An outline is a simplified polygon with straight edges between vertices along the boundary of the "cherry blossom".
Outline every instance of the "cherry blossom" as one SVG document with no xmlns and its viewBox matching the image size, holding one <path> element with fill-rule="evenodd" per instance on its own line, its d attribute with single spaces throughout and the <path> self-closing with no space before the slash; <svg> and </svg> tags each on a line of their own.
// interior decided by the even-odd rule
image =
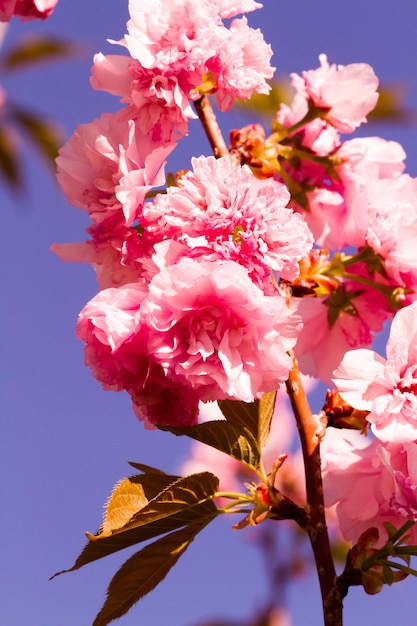
<svg viewBox="0 0 417 626">
<path fill-rule="evenodd" d="M 287 189 L 280 183 L 273 181 L 262 182 L 255 179 L 247 166 L 233 167 L 229 158 L 200 157 L 191 161 L 193 169 L 182 177 L 178 187 L 169 187 L 166 195 L 160 195 L 142 208 L 141 224 L 151 240 L 174 239 L 193 249 L 202 248 L 207 256 L 214 253 L 217 257 L 235 261 L 247 268 L 253 280 L 267 291 L 271 288 L 270 273 L 274 269 L 281 277 L 292 280 L 299 274 L 298 261 L 310 251 L 313 241 L 311 234 L 302 218 L 286 206 L 290 198 Z"/>
<path fill-rule="evenodd" d="M 92 86 L 97 89 L 103 89 L 121 97 L 122 101 L 138 108 L 140 114 L 138 118 L 142 132 L 149 133 L 158 141 L 170 141 L 187 133 L 187 121 L 196 116 L 189 103 L 208 93 L 215 93 L 221 110 L 229 109 L 235 98 L 249 98 L 253 91 L 266 94 L 271 89 L 265 80 L 272 78 L 274 68 L 269 64 L 272 53 L 270 46 L 266 44 L 260 31 L 249 27 L 245 17 L 233 19 L 228 29 L 223 23 L 222 17 L 231 18 L 240 13 L 255 10 L 259 5 L 254 2 L 219 2 L 183 0 L 174 3 L 169 0 L 157 0 L 142 2 L 131 0 L 129 4 L 130 19 L 127 24 L 128 32 L 119 44 L 127 49 L 131 57 L 95 55 L 92 73 Z"/>
<path fill-rule="evenodd" d="M 182 258 L 177 264 L 169 266 L 154 277 L 149 285 L 149 294 L 141 307 L 140 315 L 149 333 L 149 350 L 156 362 L 160 363 L 168 376 L 185 378 L 204 402 L 229 397 L 249 402 L 254 400 L 259 393 L 276 389 L 286 379 L 291 365 L 287 350 L 294 346 L 300 327 L 300 320 L 287 307 L 284 300 L 278 296 L 267 296 L 254 285 L 243 268 L 233 261 L 215 262 Z"/>
<path fill-rule="evenodd" d="M 57 160 L 58 169 L 57 174 L 58 180 L 69 201 L 77 207 L 87 211 L 94 221 L 100 223 L 104 221 L 116 219 L 127 226 L 131 225 L 136 216 L 138 208 L 151 188 L 163 184 L 165 180 L 163 167 L 165 160 L 176 144 L 158 145 L 138 130 L 132 111 L 122 110 L 115 114 L 105 114 L 91 123 L 80 125 L 70 139 L 60 150 Z"/>
<path fill-rule="evenodd" d="M 371 350 L 361 349 L 346 352 L 340 365 L 334 372 L 334 383 L 343 399 L 357 409 L 369 411 L 367 418 L 375 435 L 384 442 L 400 443 L 417 440 L 417 396 L 416 392 L 417 366 L 417 302 L 398 311 L 393 320 L 386 349 L 387 355 L 386 359 Z"/>
<path fill-rule="evenodd" d="M 408 520 L 417 521 L 417 446 L 416 442 L 397 444 L 389 443 L 384 445 L 376 439 L 370 442 L 367 438 L 353 431 L 328 429 L 322 445 L 323 471 L 325 502 L 327 506 L 335 506 L 341 532 L 346 540 L 356 543 L 361 534 L 372 527 L 376 527 L 380 534 L 377 546 L 383 546 L 387 538 L 384 522 L 388 522 L 398 528 Z M 417 527 L 413 526 L 408 534 L 407 543 L 414 546 L 417 542 Z"/>
<path fill-rule="evenodd" d="M 0 21 L 7 22 L 14 16 L 18 16 L 21 20 L 31 20 L 36 18 L 45 19 L 52 13 L 58 1 L 59 0 L 3 0 L 0 9 Z"/>
<path fill-rule="evenodd" d="M 315 106 L 319 108 L 328 109 L 324 116 L 326 120 L 342 133 L 350 133 L 361 124 L 366 122 L 366 116 L 376 105 L 378 98 L 376 90 L 378 86 L 378 80 L 369 64 L 361 63 L 352 64 L 345 66 L 329 65 L 326 55 L 322 53 L 319 57 L 320 63 L 319 69 L 302 72 L 302 78 L 293 73 L 293 86 L 308 99 L 311 99 Z"/>
<path fill-rule="evenodd" d="M 179 262 L 156 274 L 148 286 L 140 283 L 127 284 L 117 289 L 112 288 L 101 291 L 81 312 L 77 328 L 77 336 L 86 343 L 86 364 L 92 368 L 93 374 L 107 389 L 129 391 L 136 405 L 152 406 L 156 403 L 145 398 L 163 394 L 165 404 L 171 395 L 176 398 L 181 395 L 195 397 L 191 414 L 182 405 L 183 421 L 193 421 L 198 399 L 207 401 L 229 397 L 250 402 L 260 393 L 276 389 L 287 377 L 291 362 L 286 352 L 294 345 L 300 326 L 299 318 L 293 315 L 279 296 L 267 296 L 251 282 L 244 269 L 232 262 L 214 263 L 182 258 Z M 148 412 L 146 416 L 155 421 L 162 421 L 160 416 Z"/>
</svg>

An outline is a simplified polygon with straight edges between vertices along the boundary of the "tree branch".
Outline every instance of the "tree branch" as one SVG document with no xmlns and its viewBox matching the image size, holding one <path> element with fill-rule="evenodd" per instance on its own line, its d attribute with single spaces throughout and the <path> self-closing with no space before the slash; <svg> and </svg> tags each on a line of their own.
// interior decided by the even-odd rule
<svg viewBox="0 0 417 626">
<path fill-rule="evenodd" d="M 194 105 L 205 132 L 209 141 L 215 157 L 217 158 L 228 155 L 229 151 L 223 137 L 209 100 L 207 96 L 202 96 L 200 99 L 195 101 Z"/>
<path fill-rule="evenodd" d="M 288 393 L 296 420 L 302 447 L 305 469 L 307 501 L 310 519 L 307 530 L 312 547 L 319 579 L 322 599 L 325 626 L 342 626 L 342 598 L 336 584 L 336 575 L 327 528 L 324 506 L 320 451 L 320 443 L 325 433 L 325 424 L 317 417 L 313 415 L 304 391 L 298 368 L 297 360 L 291 350 L 290 355 L 293 361 L 293 366 L 286 384 Z"/>
</svg>

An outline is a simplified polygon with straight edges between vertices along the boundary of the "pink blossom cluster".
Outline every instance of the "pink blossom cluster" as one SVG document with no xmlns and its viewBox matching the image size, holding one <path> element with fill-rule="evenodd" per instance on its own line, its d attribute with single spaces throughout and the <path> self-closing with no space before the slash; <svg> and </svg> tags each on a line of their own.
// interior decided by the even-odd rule
<svg viewBox="0 0 417 626">
<path fill-rule="evenodd" d="M 277 390 L 288 376 L 292 363 L 287 351 L 294 350 L 302 371 L 336 387 L 344 402 L 366 413 L 373 439 L 368 446 L 361 437 L 328 432 L 323 445 L 327 505 L 335 507 L 344 536 L 354 542 L 365 529 L 375 525 L 383 532 L 383 520 L 398 526 L 406 519 L 417 520 L 415 450 L 417 439 L 417 246 L 417 181 L 404 172 L 405 153 L 399 144 L 376 137 L 343 139 L 340 134 L 353 132 L 376 105 L 378 80 L 368 64 L 330 65 L 322 54 L 319 68 L 292 77 L 295 95 L 291 106 L 280 105 L 269 138 L 258 124 L 232 133 L 231 155 L 220 157 L 193 157 L 190 168 L 166 183 L 165 164 L 180 137 L 187 133 L 195 101 L 214 93 L 221 111 L 229 110 L 235 98 L 248 98 L 254 92 L 267 94 L 271 52 L 261 33 L 250 28 L 245 17 L 235 17 L 260 7 L 254 0 L 130 0 L 127 33 L 119 43 L 130 55 L 95 55 L 91 84 L 120 97 L 124 108 L 78 127 L 58 156 L 58 182 L 72 204 L 89 214 L 88 241 L 52 247 L 65 260 L 91 263 L 96 272 L 100 291 L 80 312 L 76 334 L 85 344 L 85 362 L 105 389 L 128 392 L 136 414 L 149 428 L 158 424 L 191 425 L 198 421 L 202 404 L 227 398 L 250 403 L 265 392 Z M 386 360 L 369 349 L 376 334 L 393 319 Z M 272 429 L 285 427 L 285 418 L 275 416 Z M 284 465 L 291 469 L 298 455 Z"/>
<path fill-rule="evenodd" d="M 238 14 L 246 13 L 262 6 L 253 0 L 202 0 L 198 2 L 191 0 L 130 0 L 129 5 L 130 18 L 127 24 L 127 35 L 117 43 L 125 48 L 130 56 L 97 54 L 94 59 L 91 82 L 93 87 L 121 97 L 122 101 L 136 110 L 138 124 L 143 134 L 150 134 L 155 141 L 171 141 L 187 133 L 188 120 L 196 116 L 190 104 L 206 93 L 215 93 L 220 111 L 229 110 L 236 98 L 247 99 L 253 92 L 267 94 L 270 88 L 266 80 L 272 78 L 274 68 L 269 64 L 272 53 L 270 46 L 265 43 L 261 32 L 248 26 L 246 17 L 236 18 Z M 223 23 L 225 18 L 232 19 L 229 28 Z"/>
<path fill-rule="evenodd" d="M 7 22 L 14 16 L 18 17 L 22 20 L 30 20 L 38 18 L 45 19 L 53 12 L 58 0 L 0 0 L 0 21 Z"/>
<path fill-rule="evenodd" d="M 302 215 L 314 236 L 315 243 L 322 251 L 312 251 L 301 280 L 291 286 L 293 304 L 303 318 L 304 326 L 297 345 L 297 352 L 302 370 L 330 384 L 333 371 L 347 350 L 369 347 L 376 335 L 399 308 L 413 301 L 417 284 L 415 239 L 417 226 L 416 180 L 404 173 L 405 150 L 397 143 L 376 137 L 354 138 L 343 141 L 340 133 L 350 133 L 366 120 L 366 116 L 376 105 L 378 80 L 368 64 L 330 65 L 325 55 L 320 55 L 320 68 L 291 76 L 295 94 L 292 105 L 281 105 L 274 121 L 272 134 L 268 139 L 258 127 L 244 136 L 257 153 L 258 160 L 245 159 L 254 173 L 264 178 L 270 176 L 286 184 L 291 194 L 289 206 Z M 322 276 L 329 277 L 326 284 Z"/>
<path fill-rule="evenodd" d="M 176 145 L 174 138 L 187 130 L 177 120 L 192 117 L 191 102 L 201 96 L 209 82 L 221 108 L 228 108 L 235 97 L 248 98 L 253 91 L 268 92 L 265 78 L 272 76 L 269 61 L 271 54 L 260 33 L 247 27 L 246 18 L 232 20 L 228 29 L 222 21 L 261 6 L 251 0 L 202 2 L 156 0 L 129 3 L 128 34 L 122 42 L 132 57 L 96 57 L 92 82 L 122 97 L 126 107 L 78 127 L 57 158 L 59 183 L 70 202 L 90 215 L 89 238 L 85 243 L 53 245 L 53 250 L 65 260 L 91 263 L 96 271 L 101 292 L 81 311 L 76 333 L 85 344 L 86 362 L 106 389 L 129 392 L 137 415 L 148 424 L 191 424 L 196 422 L 198 403 L 228 398 L 250 402 L 266 391 L 275 390 L 286 378 L 292 362 L 286 352 L 294 346 L 302 325 L 299 316 L 289 308 L 275 285 L 280 276 L 291 281 L 299 275 L 299 261 L 312 249 L 313 237 L 303 218 L 287 206 L 290 197 L 285 185 L 275 180 L 259 182 L 247 167 L 234 164 L 230 158 L 199 157 L 192 160 L 191 169 L 179 176 L 176 184 L 165 188 L 165 161 Z"/>
<path fill-rule="evenodd" d="M 294 346 L 300 324 L 279 295 L 268 296 L 252 282 L 244 268 L 233 261 L 217 262 L 184 258 L 158 272 L 148 284 L 138 282 L 103 290 L 86 305 L 79 317 L 76 335 L 86 343 L 86 363 L 92 368 L 93 374 L 107 389 L 126 390 L 130 393 L 137 415 L 149 424 L 191 424 L 197 420 L 198 401 L 232 398 L 249 402 L 255 399 L 259 393 L 276 389 L 288 375 L 291 362 L 286 352 Z"/>
<path fill-rule="evenodd" d="M 368 527 L 375 526 L 380 532 L 380 540 L 382 545 L 387 535 L 382 523 L 389 522 L 399 529 L 408 519 L 417 521 L 417 301 L 397 312 L 393 320 L 387 346 L 387 359 L 373 351 L 364 349 L 348 351 L 334 374 L 334 382 L 339 393 L 344 400 L 356 409 L 367 411 L 367 419 L 376 438 L 369 444 L 359 434 L 327 433 L 324 443 L 325 473 L 325 491 L 328 505 L 335 505 L 342 531 L 348 540 L 355 541 Z M 417 532 L 414 526 L 407 542 L 414 545 L 417 541 Z"/>
</svg>

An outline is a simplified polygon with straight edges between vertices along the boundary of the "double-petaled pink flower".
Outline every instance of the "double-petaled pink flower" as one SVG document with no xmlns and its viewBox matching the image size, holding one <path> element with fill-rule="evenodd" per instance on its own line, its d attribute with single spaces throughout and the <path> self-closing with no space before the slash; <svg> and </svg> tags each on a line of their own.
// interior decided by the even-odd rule
<svg viewBox="0 0 417 626">
<path fill-rule="evenodd" d="M 301 78 L 295 74 L 292 75 L 294 87 L 318 108 L 329 109 L 324 118 L 342 133 L 351 133 L 361 124 L 366 122 L 366 116 L 376 105 L 378 98 L 377 90 L 378 80 L 371 66 L 364 63 L 359 63 L 343 66 L 329 65 L 326 55 L 322 53 L 319 57 L 320 63 L 320 68 L 303 72 Z"/>
<path fill-rule="evenodd" d="M 286 352 L 293 347 L 301 325 L 299 318 L 290 312 L 281 296 L 265 296 L 262 290 L 255 286 L 243 268 L 234 262 L 211 262 L 182 258 L 179 262 L 157 273 L 147 287 L 137 283 L 102 291 L 81 312 L 76 333 L 86 344 L 86 362 L 92 369 L 94 376 L 108 389 L 128 391 L 139 411 L 151 405 L 154 413 L 145 415 L 152 423 L 172 423 L 174 414 L 178 423 L 192 423 L 197 415 L 197 402 L 231 398 L 250 402 L 263 392 L 276 389 L 287 377 L 292 362 Z M 189 399 L 173 412 L 166 412 L 170 397 L 178 399 L 182 394 Z"/>
<path fill-rule="evenodd" d="M 266 80 L 272 78 L 274 68 L 269 64 L 272 53 L 270 46 L 266 44 L 260 31 L 249 27 L 245 17 L 233 19 L 228 29 L 223 22 L 223 18 L 232 18 L 241 13 L 254 10 L 261 5 L 249 0 L 239 2 L 202 0 L 197 3 L 192 0 L 180 0 L 176 2 L 169 0 L 130 0 L 129 6 L 130 18 L 127 24 L 127 34 L 119 43 L 127 49 L 131 57 L 95 55 L 92 73 L 92 84 L 95 89 L 101 89 L 120 96 L 123 101 L 140 110 L 139 122 L 142 131 L 161 141 L 168 141 L 187 132 L 187 121 L 195 116 L 190 103 L 208 93 L 216 93 L 220 110 L 226 110 L 231 107 L 235 98 L 248 99 L 253 92 L 268 94 L 270 89 Z"/>
<path fill-rule="evenodd" d="M 342 398 L 356 409 L 369 411 L 367 418 L 375 435 L 384 442 L 400 443 L 417 440 L 417 301 L 397 312 L 392 323 L 390 334 L 386 349 L 387 355 L 386 359 L 373 351 L 364 349 L 348 351 L 334 373 L 334 382 Z"/>
<path fill-rule="evenodd" d="M 270 278 L 271 269 L 284 279 L 293 280 L 299 273 L 298 262 L 312 249 L 313 237 L 302 217 L 287 207 L 290 196 L 285 186 L 273 180 L 258 181 L 247 166 L 234 167 L 229 158 L 200 157 L 192 159 L 193 170 L 186 173 L 181 179 L 178 187 L 169 187 L 166 194 L 157 196 L 153 201 L 144 205 L 141 218 L 141 224 L 151 241 L 160 241 L 164 239 L 172 239 L 185 244 L 195 256 L 203 253 L 206 257 L 233 260 L 245 267 L 254 281 L 266 291 L 270 290 L 272 285 Z"/>
<path fill-rule="evenodd" d="M 321 446 L 323 468 L 324 490 L 325 502 L 327 506 L 335 506 L 341 532 L 346 540 L 356 543 L 362 533 L 375 526 L 379 532 L 379 540 L 377 546 L 383 546 L 387 539 L 387 532 L 384 524 L 386 521 L 398 529 L 409 520 L 417 521 L 417 442 L 411 442 L 400 444 L 389 443 L 384 445 L 376 439 L 369 444 L 366 438 L 353 431 L 329 429 Z M 408 533 L 406 543 L 413 546 L 417 543 L 417 524 Z"/>
</svg>

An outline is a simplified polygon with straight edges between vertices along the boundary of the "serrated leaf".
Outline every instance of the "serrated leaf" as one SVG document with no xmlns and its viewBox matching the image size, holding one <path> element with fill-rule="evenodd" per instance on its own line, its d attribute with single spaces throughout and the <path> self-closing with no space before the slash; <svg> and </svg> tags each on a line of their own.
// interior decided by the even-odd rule
<svg viewBox="0 0 417 626">
<path fill-rule="evenodd" d="M 229 421 L 221 420 L 214 420 L 193 426 L 183 427 L 159 426 L 161 430 L 168 431 L 180 436 L 185 435 L 219 450 L 247 465 L 252 468 L 257 469 L 260 461 L 260 453 L 257 442 L 250 430 L 241 424 Z"/>
<path fill-rule="evenodd" d="M 10 116 L 23 133 L 30 139 L 36 148 L 44 155 L 51 166 L 55 169 L 55 160 L 57 156 L 59 148 L 62 142 L 62 138 L 55 125 L 49 120 L 38 116 L 30 112 L 17 107 L 14 105 L 10 105 Z"/>
<path fill-rule="evenodd" d="M 151 473 L 129 477 L 119 482 L 127 481 L 134 484 L 131 488 L 133 496 L 136 487 L 139 495 L 140 491 L 143 493 L 143 501 L 138 500 L 136 509 L 133 512 L 130 508 L 131 513 L 128 518 L 126 514 L 125 523 L 111 528 L 111 532 L 106 532 L 105 528 L 110 529 L 103 524 L 97 533 L 94 535 L 88 532 L 86 534 L 88 538 L 92 541 L 108 536 L 117 530 L 125 526 L 128 520 L 136 513 L 149 503 L 148 502 L 156 497 L 180 477 L 168 475 L 161 472 L 159 473 Z M 120 483 L 118 483 L 114 489 L 106 506 L 107 508 L 115 490 Z M 143 468 L 148 467 L 143 465 Z M 141 464 L 135 464 L 138 466 Z M 148 469 L 154 469 L 149 467 Z"/>
<path fill-rule="evenodd" d="M 120 550 L 175 530 L 198 521 L 209 520 L 217 515 L 218 511 L 212 499 L 218 488 L 218 478 L 209 472 L 203 472 L 179 479 L 168 486 L 132 517 L 124 527 L 113 531 L 111 535 L 107 537 L 98 536 L 88 542 L 72 567 L 56 573 L 52 578 L 63 573 L 75 570 L 89 563 Z M 147 479 L 150 475 L 144 475 L 141 479 Z"/>
<path fill-rule="evenodd" d="M 17 43 L 12 49 L 2 56 L 1 66 L 3 70 L 8 71 L 25 68 L 40 62 L 62 59 L 74 55 L 76 51 L 76 47 L 74 43 L 55 37 L 49 37 L 44 35 L 41 37 L 37 36 L 33 36 Z"/>
<path fill-rule="evenodd" d="M 226 420 L 235 423 L 240 424 L 248 429 L 256 440 L 258 436 L 259 402 L 258 399 L 250 403 L 234 400 L 219 400 L 218 405 Z"/>
<path fill-rule="evenodd" d="M 259 447 L 262 449 L 266 443 L 269 437 L 272 418 L 274 413 L 277 391 L 264 393 L 258 402 L 258 439 Z"/>
<path fill-rule="evenodd" d="M 261 398 L 250 403 L 232 400 L 219 400 L 218 404 L 223 414 L 227 421 L 238 423 L 246 427 L 257 441 L 258 449 L 261 450 L 265 444 L 268 438 L 276 400 L 276 391 L 264 393 Z"/>
<path fill-rule="evenodd" d="M 206 522 L 189 525 L 158 540 L 147 546 L 126 561 L 114 576 L 107 590 L 107 598 L 104 605 L 94 621 L 92 626 L 106 626 L 112 621 L 124 615 L 131 607 L 160 583 L 186 550 L 197 534 L 205 527 Z"/>
<path fill-rule="evenodd" d="M 91 540 L 95 540 L 99 537 L 103 537 L 110 536 L 115 531 L 120 529 L 125 526 L 132 516 L 147 505 L 148 503 L 141 481 L 141 477 L 124 478 L 116 484 L 110 496 L 106 505 L 104 520 L 100 530 L 100 534 L 97 537 L 87 533 L 87 537 Z"/>
</svg>

